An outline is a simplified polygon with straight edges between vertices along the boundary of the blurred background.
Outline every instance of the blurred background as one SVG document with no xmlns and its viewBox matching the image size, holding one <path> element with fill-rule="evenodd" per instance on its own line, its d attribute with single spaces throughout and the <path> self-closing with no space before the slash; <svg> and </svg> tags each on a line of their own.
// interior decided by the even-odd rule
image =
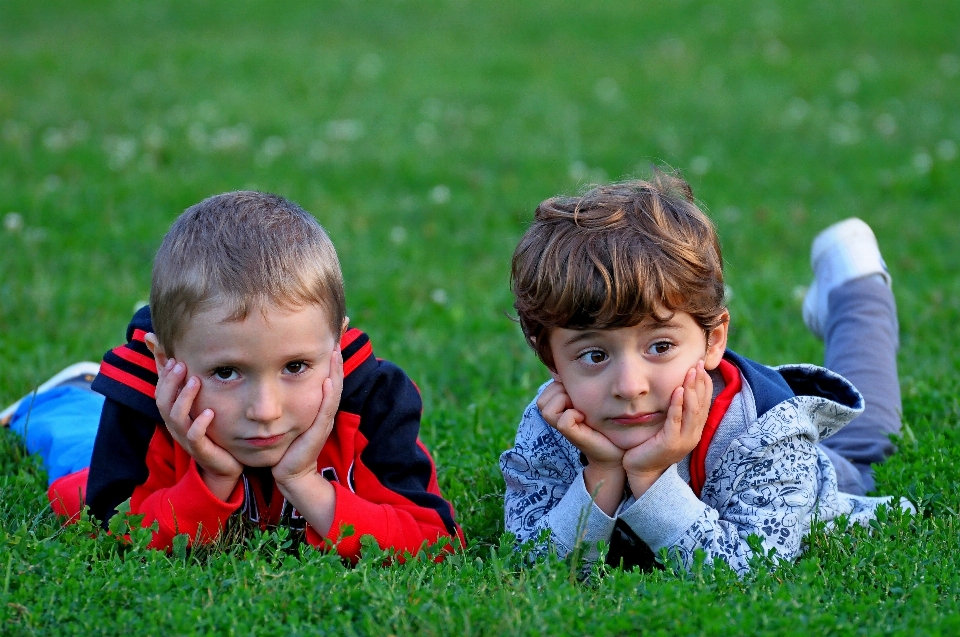
<svg viewBox="0 0 960 637">
<path fill-rule="evenodd" d="M 957 404 L 960 211 L 960 3 L 833 0 L 790 2 L 769 0 L 625 2 L 416 0 L 287 2 L 31 2 L 3 0 L 0 14 L 0 403 L 12 402 L 71 361 L 94 359 L 122 340 L 129 316 L 148 297 L 151 260 L 165 230 L 182 209 L 212 194 L 244 187 L 276 192 L 303 205 L 329 230 L 342 260 L 352 323 L 371 334 L 376 353 L 403 366 L 425 393 L 424 439 L 436 453 L 442 481 L 471 527 L 492 535 L 500 522 L 498 453 L 510 444 L 521 410 L 547 375 L 525 346 L 512 316 L 508 277 L 511 252 L 541 199 L 599 182 L 646 174 L 653 163 L 681 171 L 720 230 L 731 289 L 732 348 L 768 363 L 821 360 L 822 346 L 802 326 L 799 301 L 809 278 L 809 244 L 817 230 L 853 214 L 873 225 L 893 274 L 903 327 L 902 369 L 908 418 L 958 417 Z"/>
</svg>

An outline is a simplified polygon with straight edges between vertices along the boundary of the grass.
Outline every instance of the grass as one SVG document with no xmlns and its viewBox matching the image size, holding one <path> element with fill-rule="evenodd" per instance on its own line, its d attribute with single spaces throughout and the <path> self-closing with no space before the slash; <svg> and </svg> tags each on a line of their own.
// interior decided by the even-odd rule
<svg viewBox="0 0 960 637">
<path fill-rule="evenodd" d="M 0 5 L 0 404 L 13 401 L 69 362 L 94 359 L 119 342 L 134 305 L 148 296 L 151 257 L 170 222 L 183 208 L 217 191 L 250 187 L 281 193 L 312 211 L 331 233 L 343 261 L 351 320 L 371 335 L 377 354 L 399 363 L 419 384 L 426 400 L 422 435 L 440 466 L 440 481 L 471 541 L 467 551 L 439 565 L 417 562 L 386 568 L 374 550 L 353 570 L 320 553 L 284 548 L 285 537 L 253 535 L 232 548 L 170 556 L 119 544 L 82 526 L 62 530 L 46 511 L 44 475 L 6 431 L 0 441 L 0 634 L 100 634 L 136 629 L 147 634 L 555 634 L 688 633 L 953 634 L 958 627 L 960 475 L 960 286 L 954 259 L 960 248 L 958 153 L 960 138 L 960 5 L 950 2 L 792 2 L 668 0 L 662 3 L 439 1 L 235 3 L 9 2 Z M 879 490 L 920 502 L 923 516 L 892 516 L 868 530 L 816 531 L 799 562 L 773 570 L 763 558 L 743 581 L 723 567 L 649 573 L 596 572 L 585 582 L 570 581 L 570 565 L 550 560 L 525 567 L 502 537 L 502 483 L 495 459 L 511 442 L 520 413 L 545 375 L 509 319 L 508 260 L 537 203 L 550 195 L 637 173 L 655 161 L 682 169 L 720 229 L 732 292 L 733 349 L 770 364 L 821 360 L 823 348 L 802 326 L 796 289 L 807 282 L 809 241 L 821 227 L 854 214 L 873 225 L 893 273 L 901 318 L 900 370 L 909 436 L 878 474 Z"/>
</svg>

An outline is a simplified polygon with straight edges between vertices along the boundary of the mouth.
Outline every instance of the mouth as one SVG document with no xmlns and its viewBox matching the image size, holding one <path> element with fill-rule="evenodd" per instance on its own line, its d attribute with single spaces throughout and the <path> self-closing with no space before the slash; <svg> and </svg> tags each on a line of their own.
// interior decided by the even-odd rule
<svg viewBox="0 0 960 637">
<path fill-rule="evenodd" d="M 283 434 L 267 437 L 253 437 L 244 439 L 245 442 L 255 447 L 267 447 L 276 444 L 283 438 Z"/>
<path fill-rule="evenodd" d="M 662 417 L 661 412 L 655 412 L 632 414 L 626 414 L 615 417 L 611 419 L 614 422 L 621 425 L 643 425 L 659 423 Z"/>
</svg>

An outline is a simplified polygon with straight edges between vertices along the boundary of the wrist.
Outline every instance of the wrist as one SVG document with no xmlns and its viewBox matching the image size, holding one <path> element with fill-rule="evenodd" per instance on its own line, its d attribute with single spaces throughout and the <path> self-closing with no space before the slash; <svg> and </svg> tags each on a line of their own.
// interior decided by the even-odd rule
<svg viewBox="0 0 960 637">
<path fill-rule="evenodd" d="M 626 479 L 630 489 L 635 498 L 639 498 L 654 485 L 665 472 L 667 468 L 665 467 L 661 469 L 639 472 L 626 472 Z"/>
<path fill-rule="evenodd" d="M 621 466 L 611 467 L 592 463 L 583 468 L 583 476 L 584 487 L 595 503 L 606 515 L 612 517 L 622 501 L 626 482 L 626 474 Z"/>
<path fill-rule="evenodd" d="M 334 486 L 320 474 L 315 471 L 276 483 L 281 494 L 306 520 L 309 525 L 320 535 L 326 536 L 330 529 L 335 515 L 337 495 Z"/>
<path fill-rule="evenodd" d="M 210 471 L 197 464 L 197 470 L 201 479 L 212 494 L 220 500 L 225 502 L 229 500 L 240 478 L 242 471 L 232 474 L 222 474 Z"/>
</svg>

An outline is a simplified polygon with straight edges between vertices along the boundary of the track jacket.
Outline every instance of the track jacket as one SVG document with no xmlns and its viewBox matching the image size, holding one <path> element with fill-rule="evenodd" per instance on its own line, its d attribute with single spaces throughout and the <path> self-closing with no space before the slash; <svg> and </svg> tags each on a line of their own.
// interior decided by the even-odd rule
<svg viewBox="0 0 960 637">
<path fill-rule="evenodd" d="M 580 537 L 588 560 L 597 560 L 596 541 L 609 542 L 608 563 L 649 566 L 659 549 L 668 548 L 689 568 L 696 549 L 704 550 L 708 560 L 723 559 L 738 573 L 747 572 L 752 553 L 746 538 L 754 533 L 783 560 L 797 557 L 814 518 L 830 522 L 842 514 L 859 524 L 875 517 L 875 508 L 891 498 L 856 496 L 837 491 L 836 471 L 818 442 L 833 434 L 863 410 L 863 397 L 846 379 L 830 371 L 813 365 L 788 365 L 773 369 L 727 351 L 719 369 L 712 372 L 715 396 L 700 445 L 684 460 L 669 468 L 639 500 L 627 492 L 613 519 L 594 504 L 581 475 L 587 458 L 543 419 L 534 399 L 525 410 L 513 448 L 503 453 L 499 462 L 506 482 L 505 526 L 519 541 L 534 540 L 546 529 L 560 556 L 571 553 Z"/>
<path fill-rule="evenodd" d="M 151 546 L 169 549 L 174 536 L 182 532 L 206 542 L 216 537 L 231 516 L 238 514 L 262 527 L 282 525 L 304 533 L 306 541 L 321 547 L 326 539 L 336 543 L 336 550 L 345 557 L 357 558 L 361 535 L 373 535 L 381 547 L 415 552 L 424 542 L 433 543 L 445 537 L 455 538 L 454 545 L 464 540 L 451 506 L 440 494 L 433 461 L 418 436 L 422 404 L 417 388 L 399 367 L 375 357 L 368 336 L 357 329 L 349 329 L 341 341 L 345 375 L 341 400 L 333 429 L 318 458 L 318 470 L 333 484 L 337 495 L 334 521 L 326 538 L 314 531 L 281 495 L 267 470 L 246 469 L 230 498 L 222 502 L 207 490 L 191 457 L 170 437 L 155 403 L 156 364 L 143 339 L 153 329 L 147 306 L 136 313 L 127 329 L 127 343 L 106 353 L 92 388 L 106 396 L 91 462 L 86 498 L 92 514 L 105 523 L 124 499 L 131 498 L 131 513 L 145 515 L 143 525 L 160 522 Z M 353 527 L 353 535 L 343 538 L 340 530 L 349 525 Z"/>
</svg>

